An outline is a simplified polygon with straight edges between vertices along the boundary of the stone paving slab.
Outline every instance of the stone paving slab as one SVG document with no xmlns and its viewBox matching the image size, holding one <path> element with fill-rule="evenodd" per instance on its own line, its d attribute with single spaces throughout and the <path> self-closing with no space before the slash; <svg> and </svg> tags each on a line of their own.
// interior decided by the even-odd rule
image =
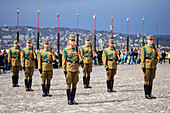
<svg viewBox="0 0 170 113">
<path fill-rule="evenodd" d="M 106 89 L 106 77 L 105 70 L 103 66 L 97 66 L 93 67 L 93 71 L 91 75 L 91 83 L 92 89 L 84 89 L 82 84 L 82 70 L 80 67 L 79 81 L 77 90 L 77 94 L 75 99 L 80 105 L 67 105 L 66 92 L 66 86 L 65 77 L 61 69 L 54 69 L 54 73 L 52 81 L 51 91 L 52 97 L 42 97 L 41 83 L 41 79 L 38 70 L 35 70 L 33 78 L 33 84 L 32 88 L 35 90 L 32 92 L 26 92 L 24 85 L 24 72 L 20 71 L 19 83 L 20 87 L 16 88 L 13 88 L 11 82 L 11 74 L 12 73 L 8 72 L 4 74 L 0 74 L 0 113 L 18 113 L 22 112 L 29 113 L 35 112 L 36 113 L 43 113 L 41 112 L 49 113 L 64 112 L 68 113 L 68 112 L 72 113 L 89 112 L 93 113 L 96 112 L 102 112 L 126 113 L 130 112 L 141 113 L 147 113 L 145 112 L 151 113 L 155 112 L 162 113 L 170 113 L 170 65 L 166 64 L 158 65 L 156 77 L 154 81 L 153 91 L 153 95 L 157 97 L 157 99 L 151 100 L 144 99 L 143 82 L 143 76 L 142 71 L 140 65 L 123 65 L 119 65 L 118 68 L 117 73 L 115 77 L 115 85 L 114 89 L 118 92 L 112 93 L 108 93 Z"/>
</svg>

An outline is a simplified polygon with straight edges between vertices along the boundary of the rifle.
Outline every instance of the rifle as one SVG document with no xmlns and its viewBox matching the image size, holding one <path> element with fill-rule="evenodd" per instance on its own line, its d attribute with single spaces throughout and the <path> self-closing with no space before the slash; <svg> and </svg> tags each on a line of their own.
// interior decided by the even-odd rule
<svg viewBox="0 0 170 113">
<path fill-rule="evenodd" d="M 114 46 L 113 47 L 113 48 L 115 51 L 119 62 L 121 60 Z"/>
<path fill-rule="evenodd" d="M 153 43 L 153 47 L 156 52 L 159 59 L 161 58 L 160 54 L 158 52 L 154 44 Z"/>
</svg>

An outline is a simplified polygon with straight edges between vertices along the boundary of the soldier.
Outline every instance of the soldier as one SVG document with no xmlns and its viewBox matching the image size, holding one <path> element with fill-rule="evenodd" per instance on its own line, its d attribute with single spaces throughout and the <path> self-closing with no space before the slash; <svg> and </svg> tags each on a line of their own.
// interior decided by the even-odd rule
<svg viewBox="0 0 170 113">
<path fill-rule="evenodd" d="M 92 72 L 93 58 L 93 52 L 92 47 L 90 41 L 90 37 L 86 37 L 85 40 L 85 45 L 81 46 L 81 59 L 83 59 L 83 80 L 84 88 L 93 88 L 89 85 L 90 81 L 90 73 Z M 87 73 L 87 77 L 86 75 Z"/>
<path fill-rule="evenodd" d="M 40 74 L 41 72 L 42 83 L 43 97 L 47 96 L 51 97 L 52 96 L 49 92 L 50 88 L 51 80 L 53 76 L 53 72 L 52 61 L 56 60 L 54 58 L 54 56 L 52 52 L 49 48 L 50 48 L 49 40 L 47 39 L 45 39 L 44 42 L 43 47 L 44 45 L 44 49 L 40 50 L 38 53 L 38 67 Z"/>
<path fill-rule="evenodd" d="M 14 40 L 14 47 L 10 48 L 9 51 L 8 58 L 8 62 L 11 66 L 12 64 L 12 83 L 13 85 L 11 86 L 15 87 L 19 87 L 18 82 L 19 75 L 20 65 L 20 50 L 19 45 L 17 40 Z"/>
<path fill-rule="evenodd" d="M 66 76 L 67 90 L 66 89 L 67 94 L 68 104 L 70 105 L 77 104 L 75 105 L 79 104 L 74 100 L 76 92 L 76 86 L 79 80 L 78 76 L 79 68 L 79 57 L 77 48 L 75 46 L 75 35 L 71 35 L 69 36 L 69 40 L 70 46 L 65 48 L 64 49 L 64 50 L 62 54 L 62 63 L 63 71 Z M 70 91 L 71 87 L 72 84 L 72 91 Z"/>
<path fill-rule="evenodd" d="M 141 52 L 141 65 L 144 75 L 144 86 L 145 98 L 148 99 L 154 99 L 157 98 L 151 95 L 152 90 L 153 80 L 155 78 L 156 70 L 156 65 L 157 55 L 159 58 L 159 55 L 153 43 L 153 35 L 149 35 L 148 37 L 147 35 L 147 43 L 148 43 L 147 45 L 142 47 Z"/>
<path fill-rule="evenodd" d="M 116 73 L 117 69 L 117 65 L 118 55 L 115 49 L 114 45 L 114 41 L 115 40 L 111 39 L 109 41 L 109 47 L 105 49 L 104 50 L 102 55 L 102 59 L 104 66 L 106 70 L 107 79 L 106 83 L 107 81 L 107 91 L 110 92 L 117 92 L 113 89 L 114 81 L 114 77 Z"/>
<path fill-rule="evenodd" d="M 31 39 L 27 39 L 26 43 L 27 47 L 22 50 L 21 59 L 22 66 L 25 72 L 25 87 L 26 91 L 33 91 L 31 87 L 32 85 L 32 76 L 34 72 L 34 59 L 36 58 L 35 51 L 34 53 L 33 48 L 31 43 Z"/>
</svg>

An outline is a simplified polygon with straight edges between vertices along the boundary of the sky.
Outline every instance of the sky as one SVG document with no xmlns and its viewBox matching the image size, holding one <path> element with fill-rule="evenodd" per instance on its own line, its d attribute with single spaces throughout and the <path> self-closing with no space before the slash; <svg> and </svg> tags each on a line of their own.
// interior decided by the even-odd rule
<svg viewBox="0 0 170 113">
<path fill-rule="evenodd" d="M 143 15 L 145 19 L 144 23 L 145 29 L 145 35 L 152 34 L 156 35 L 157 27 L 156 22 L 156 18 L 158 18 L 158 31 L 159 35 L 170 35 L 170 0 L 0 0 L 0 27 L 7 23 L 7 26 L 17 26 L 17 14 L 16 12 L 18 7 L 20 9 L 19 18 L 19 26 L 37 26 L 38 16 L 37 11 L 39 7 L 40 11 L 40 27 L 58 27 L 57 16 L 58 10 L 60 10 L 60 27 L 64 27 L 75 28 L 77 27 L 77 21 L 76 12 L 79 11 L 79 28 L 81 29 L 94 30 L 94 23 L 93 14 L 96 13 L 96 30 L 104 30 L 109 31 L 111 23 L 111 15 L 114 14 L 113 23 L 114 28 L 112 32 L 123 33 L 127 33 L 127 15 L 130 18 L 129 23 L 129 34 L 133 34 L 142 33 L 143 28 L 142 19 Z"/>
</svg>

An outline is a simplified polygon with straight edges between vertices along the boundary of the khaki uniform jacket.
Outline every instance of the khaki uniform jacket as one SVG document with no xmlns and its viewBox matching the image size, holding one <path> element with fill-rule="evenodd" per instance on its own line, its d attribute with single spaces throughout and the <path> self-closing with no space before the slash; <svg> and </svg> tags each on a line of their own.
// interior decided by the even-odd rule
<svg viewBox="0 0 170 113">
<path fill-rule="evenodd" d="M 14 47 L 13 47 L 9 49 L 8 58 L 8 63 L 11 63 L 12 66 L 20 66 L 20 55 L 21 57 L 20 53 L 20 49 L 18 49 Z"/>
<path fill-rule="evenodd" d="M 42 69 L 42 71 L 52 71 L 53 69 L 52 61 L 55 60 L 53 53 L 51 51 L 43 49 L 44 50 L 40 50 L 38 53 L 38 69 Z"/>
<path fill-rule="evenodd" d="M 114 49 L 112 50 L 109 48 L 107 48 L 103 50 L 102 58 L 103 64 L 106 70 L 107 68 L 110 69 L 117 69 L 117 57 L 116 53 Z"/>
<path fill-rule="evenodd" d="M 72 72 L 76 72 L 79 71 L 79 55 L 75 47 L 73 50 L 71 47 L 67 47 L 65 48 L 64 49 L 64 50 L 62 54 L 62 62 L 63 72 L 68 71 Z"/>
<path fill-rule="evenodd" d="M 142 68 L 151 69 L 156 69 L 156 66 L 157 54 L 153 47 L 149 47 L 149 45 L 145 45 L 147 46 L 143 46 L 141 50 L 141 66 Z"/>
<path fill-rule="evenodd" d="M 25 49 L 22 49 L 21 58 L 22 67 L 34 67 L 34 60 L 36 57 L 35 52 L 30 48 L 31 49 L 27 48 L 23 48 Z"/>
<path fill-rule="evenodd" d="M 83 46 L 81 46 L 81 57 L 83 61 L 84 64 L 93 63 L 93 54 L 94 56 L 93 52 L 92 47 L 85 45 Z"/>
</svg>

